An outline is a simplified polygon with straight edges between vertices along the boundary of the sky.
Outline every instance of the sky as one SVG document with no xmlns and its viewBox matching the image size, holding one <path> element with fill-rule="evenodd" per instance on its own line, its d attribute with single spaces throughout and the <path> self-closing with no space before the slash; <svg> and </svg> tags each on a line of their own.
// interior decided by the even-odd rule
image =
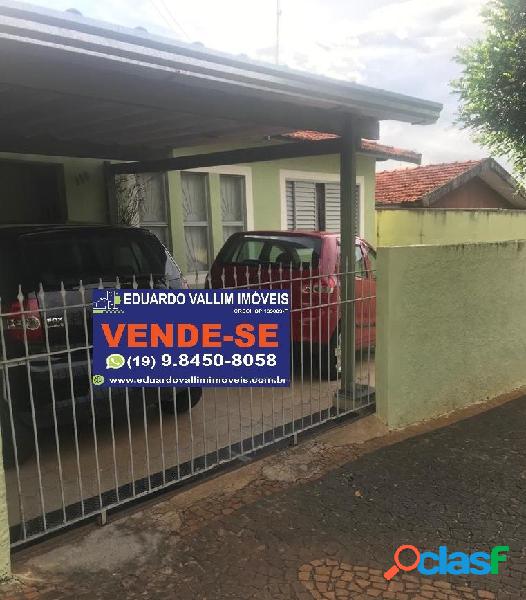
<svg viewBox="0 0 526 600">
<path fill-rule="evenodd" d="M 449 82 L 460 74 L 459 68 L 453 60 L 459 47 L 465 46 L 485 32 L 480 15 L 484 0 L 336 0 L 280 0 L 280 63 L 296 68 L 440 102 L 445 106 L 436 126 L 413 126 L 391 122 L 381 123 L 381 142 L 422 152 L 424 164 L 488 157 L 488 151 L 472 142 L 469 133 L 454 125 L 457 99 L 451 92 Z M 85 16 L 131 27 L 142 26 L 152 33 L 167 35 L 188 42 L 198 42 L 210 48 L 269 62 L 275 62 L 277 0 L 33 0 L 33 4 L 61 10 L 75 8 Z M 389 161 L 380 168 L 394 168 L 405 164 Z"/>
</svg>

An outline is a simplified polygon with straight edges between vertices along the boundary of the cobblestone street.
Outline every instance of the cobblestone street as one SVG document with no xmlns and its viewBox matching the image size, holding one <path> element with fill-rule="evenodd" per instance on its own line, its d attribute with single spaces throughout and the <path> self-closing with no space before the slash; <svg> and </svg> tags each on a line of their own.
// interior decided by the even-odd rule
<svg viewBox="0 0 526 600">
<path fill-rule="evenodd" d="M 18 580 L 3 587 L 2 597 L 54 600 L 135 598 L 312 600 L 317 598 L 467 600 L 526 598 L 526 512 L 523 498 L 526 487 L 526 398 L 519 398 L 480 413 L 480 407 L 462 414 L 463 420 L 450 419 L 402 432 L 384 434 L 362 444 L 352 443 L 348 424 L 319 436 L 181 492 L 166 495 L 113 518 L 105 528 L 89 525 L 15 555 L 14 568 Z M 393 564 L 393 552 L 400 544 L 413 544 L 421 550 L 435 550 L 443 544 L 451 551 L 487 550 L 496 545 L 509 546 L 508 560 L 500 565 L 499 575 L 424 577 L 415 572 L 397 575 L 389 584 L 382 573 Z"/>
</svg>

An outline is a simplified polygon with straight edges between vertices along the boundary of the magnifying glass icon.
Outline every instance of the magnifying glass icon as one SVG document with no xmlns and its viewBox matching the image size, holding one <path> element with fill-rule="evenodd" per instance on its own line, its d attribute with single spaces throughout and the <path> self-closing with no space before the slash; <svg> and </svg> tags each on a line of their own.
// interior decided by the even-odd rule
<svg viewBox="0 0 526 600">
<path fill-rule="evenodd" d="M 389 568 L 384 574 L 384 578 L 389 581 L 401 570 L 407 572 L 414 570 L 418 566 L 421 557 L 420 552 L 415 546 L 411 545 L 402 545 L 397 548 L 394 554 L 394 565 Z M 400 562 L 400 555 L 404 550 L 408 550 L 414 553 L 415 557 L 415 561 L 409 565 L 405 565 Z"/>
</svg>

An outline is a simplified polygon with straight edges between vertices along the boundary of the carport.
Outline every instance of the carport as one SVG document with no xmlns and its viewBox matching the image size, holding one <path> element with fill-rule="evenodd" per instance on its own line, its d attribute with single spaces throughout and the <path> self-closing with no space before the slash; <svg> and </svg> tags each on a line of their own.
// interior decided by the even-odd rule
<svg viewBox="0 0 526 600">
<path fill-rule="evenodd" d="M 442 108 L 439 104 L 381 90 L 211 52 L 197 45 L 190 45 L 86 19 L 67 12 L 59 13 L 14 2 L 0 1 L 0 152 L 107 159 L 108 221 L 116 221 L 111 198 L 116 174 L 156 172 L 326 154 L 340 154 L 341 184 L 341 263 L 347 266 L 343 274 L 341 303 L 355 304 L 354 252 L 355 152 L 360 138 L 378 139 L 380 120 L 395 120 L 417 124 L 435 123 Z M 247 449 L 242 441 L 222 454 L 216 446 L 215 460 L 193 461 L 187 471 L 178 460 L 177 475 L 167 482 L 163 455 L 163 474 L 157 478 L 148 477 L 147 486 L 132 486 L 133 493 L 99 494 L 82 505 L 81 513 L 64 506 L 54 517 L 34 519 L 32 527 L 14 528 L 13 543 L 19 543 L 121 503 L 191 476 L 278 439 L 263 432 Z M 355 310 L 342 314 L 342 370 L 339 385 L 354 402 L 355 378 L 354 352 L 346 350 L 355 346 Z M 263 137 L 288 132 L 294 129 L 308 129 L 338 134 L 339 138 L 318 142 L 255 143 Z M 225 142 L 236 150 L 179 156 L 177 149 L 216 143 Z M 296 435 L 303 427 L 296 426 L 293 415 L 290 427 L 282 423 L 280 439 Z M 332 416 L 321 412 L 310 427 Z M 0 367 L 7 370 L 5 358 Z"/>
</svg>

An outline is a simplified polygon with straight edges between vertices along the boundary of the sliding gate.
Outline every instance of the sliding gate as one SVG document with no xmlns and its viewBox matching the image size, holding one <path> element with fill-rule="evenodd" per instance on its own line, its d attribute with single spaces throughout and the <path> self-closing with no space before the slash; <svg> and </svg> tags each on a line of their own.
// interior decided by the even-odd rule
<svg viewBox="0 0 526 600">
<path fill-rule="evenodd" d="M 176 395 L 174 390 L 144 388 L 101 390 L 91 383 L 91 291 L 97 287 L 120 287 L 119 281 L 94 284 L 63 282 L 50 289 L 39 289 L 0 304 L 0 324 L 1 419 L 11 537 L 14 546 L 184 480 L 323 423 L 371 405 L 374 401 L 375 274 L 361 256 L 357 256 L 356 270 L 322 275 L 306 264 L 297 272 L 285 265 L 271 269 L 259 268 L 256 281 L 237 273 L 234 287 L 290 289 L 292 297 L 292 372 L 290 388 L 205 388 L 201 400 L 195 390 Z M 354 337 L 355 352 L 342 357 L 342 348 L 349 347 L 348 330 L 342 331 L 342 323 L 353 317 L 355 322 Z M 341 380 L 341 360 L 349 361 L 354 365 L 352 382 Z M 355 298 L 347 300 L 344 287 L 350 276 L 354 278 Z M 134 276 L 133 287 L 139 287 Z"/>
</svg>

